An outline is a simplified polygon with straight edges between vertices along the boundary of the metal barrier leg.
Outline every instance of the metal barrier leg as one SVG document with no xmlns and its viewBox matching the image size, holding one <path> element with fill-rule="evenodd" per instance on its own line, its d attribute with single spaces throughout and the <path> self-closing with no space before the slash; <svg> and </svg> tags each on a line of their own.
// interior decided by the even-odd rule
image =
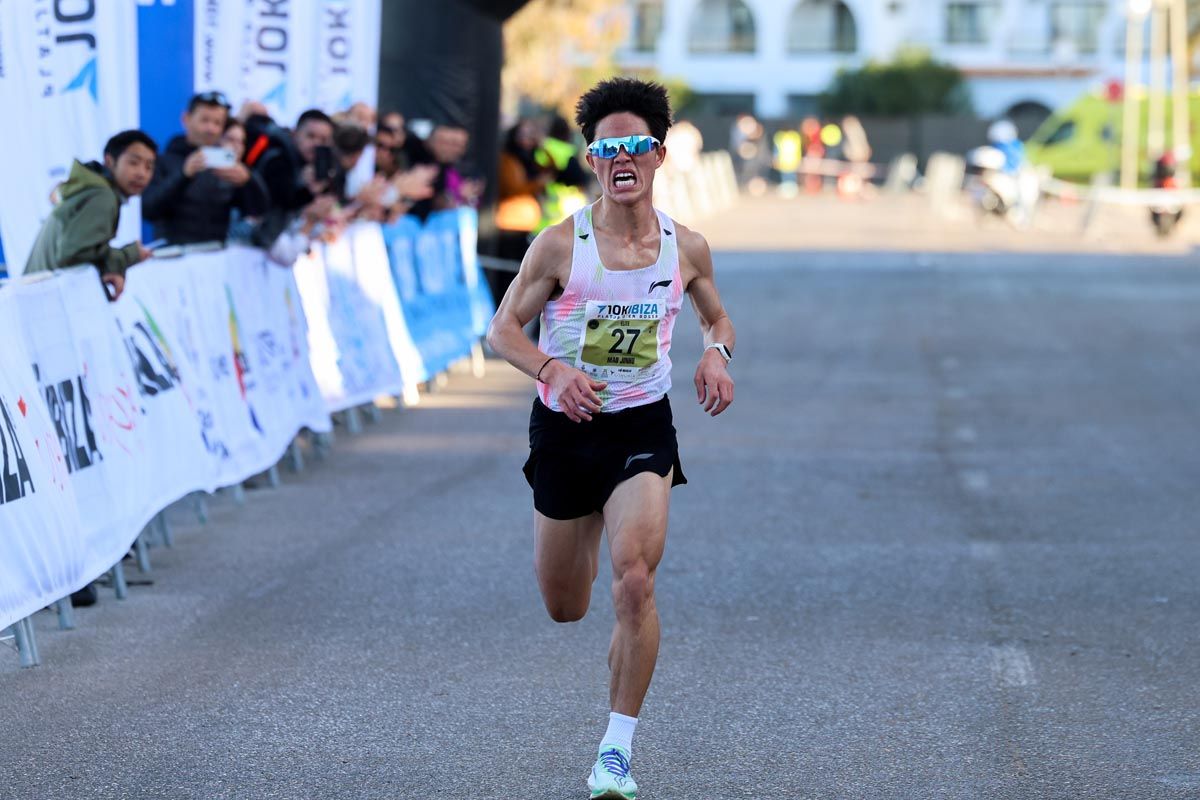
<svg viewBox="0 0 1200 800">
<path fill-rule="evenodd" d="M 173 536 L 164 510 L 157 515 L 153 523 L 157 529 L 162 543 L 164 546 L 169 548 L 173 547 Z"/>
<path fill-rule="evenodd" d="M 198 521 L 202 524 L 207 524 L 209 519 L 207 503 L 203 493 L 197 492 L 193 494 L 193 502 L 194 508 Z"/>
<path fill-rule="evenodd" d="M 71 630 L 75 629 L 75 622 L 71 600 L 69 595 L 58 600 L 56 604 L 56 608 L 60 630 Z"/>
<path fill-rule="evenodd" d="M 245 490 L 241 483 L 237 483 L 229 488 L 233 501 L 236 506 L 242 506 L 245 504 L 246 500 Z"/>
<path fill-rule="evenodd" d="M 138 568 L 141 573 L 148 573 L 151 569 L 148 550 L 147 537 L 150 529 L 147 527 L 140 533 L 135 541 L 134 546 L 136 561 Z"/>
<path fill-rule="evenodd" d="M 332 447 L 334 440 L 333 432 L 325 433 L 312 433 L 312 443 L 315 459 L 322 460 L 327 457 Z"/>
<path fill-rule="evenodd" d="M 125 577 L 123 565 L 122 561 L 118 560 L 118 562 L 112 567 L 111 571 L 115 596 L 117 600 L 125 600 L 128 595 L 128 588 Z"/>
<path fill-rule="evenodd" d="M 40 664 L 40 658 L 37 650 L 35 633 L 30 618 L 26 617 L 13 625 L 13 629 L 20 658 L 20 664 L 22 668 L 30 668 Z"/>
<path fill-rule="evenodd" d="M 271 488 L 277 488 L 281 485 L 280 472 L 279 474 L 278 463 L 271 466 L 267 472 L 267 477 L 268 483 Z"/>
<path fill-rule="evenodd" d="M 288 455 L 291 471 L 294 473 L 299 473 L 303 471 L 304 467 L 304 461 L 298 438 L 293 440 L 288 450 Z"/>
<path fill-rule="evenodd" d="M 26 628 L 28 640 L 34 666 L 41 665 L 41 660 L 32 617 L 27 617 L 24 621 Z"/>
<path fill-rule="evenodd" d="M 352 435 L 359 435 L 362 431 L 362 423 L 360 414 L 358 408 L 354 407 L 346 410 L 345 415 L 347 431 Z"/>
<path fill-rule="evenodd" d="M 372 403 L 365 406 L 367 418 L 370 422 L 376 424 L 382 421 L 382 411 L 378 406 Z"/>
</svg>

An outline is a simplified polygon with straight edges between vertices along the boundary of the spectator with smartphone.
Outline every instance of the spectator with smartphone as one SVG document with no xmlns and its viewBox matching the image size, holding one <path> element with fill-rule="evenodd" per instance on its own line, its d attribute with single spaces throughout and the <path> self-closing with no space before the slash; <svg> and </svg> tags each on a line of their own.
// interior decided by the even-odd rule
<svg viewBox="0 0 1200 800">
<path fill-rule="evenodd" d="M 266 188 L 271 204 L 252 234 L 252 243 L 270 251 L 284 232 L 293 229 L 298 221 L 321 216 L 327 205 L 337 172 L 333 148 L 334 123 L 328 115 L 315 108 L 301 114 L 293 131 L 288 131 L 264 114 L 265 109 L 247 106 L 244 110 L 247 141 L 246 163 Z"/>
<path fill-rule="evenodd" d="M 321 195 L 329 192 L 336 173 L 333 145 L 334 123 L 328 115 L 318 109 L 310 109 L 301 114 L 294 129 L 289 133 L 280 128 L 268 119 L 253 117 L 246 123 L 251 142 L 247 158 L 256 173 L 262 176 L 270 194 L 272 208 L 289 213 L 299 212 Z"/>
<path fill-rule="evenodd" d="M 129 198 L 141 194 L 150 183 L 154 173 L 158 148 L 153 139 L 141 130 L 127 130 L 111 138 L 105 146 L 103 164 L 74 162 L 68 179 L 56 188 L 57 205 L 42 226 L 25 268 L 27 274 L 87 264 L 96 266 L 110 299 L 115 300 L 122 294 L 126 269 L 148 258 L 151 253 L 137 241 L 116 249 L 109 244 L 116 235 L 121 205 Z"/>
<path fill-rule="evenodd" d="M 143 217 L 154 224 L 156 237 L 175 245 L 226 240 L 233 209 L 238 209 L 244 216 L 264 213 L 267 200 L 260 186 L 249 186 L 251 173 L 230 148 L 223 146 L 221 141 L 229 118 L 230 104 L 222 92 L 206 92 L 193 96 L 182 118 L 184 132 L 170 140 L 159 160 L 154 179 L 143 198 Z"/>
</svg>

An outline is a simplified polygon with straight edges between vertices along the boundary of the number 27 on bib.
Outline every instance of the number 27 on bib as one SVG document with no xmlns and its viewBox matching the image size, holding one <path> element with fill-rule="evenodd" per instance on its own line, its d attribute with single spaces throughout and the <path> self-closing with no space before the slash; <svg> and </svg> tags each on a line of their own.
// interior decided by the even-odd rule
<svg viewBox="0 0 1200 800">
<path fill-rule="evenodd" d="M 660 301 L 615 303 L 588 300 L 577 367 L 588 375 L 601 379 L 630 380 L 659 361 L 659 326 L 666 314 L 666 304 Z"/>
</svg>

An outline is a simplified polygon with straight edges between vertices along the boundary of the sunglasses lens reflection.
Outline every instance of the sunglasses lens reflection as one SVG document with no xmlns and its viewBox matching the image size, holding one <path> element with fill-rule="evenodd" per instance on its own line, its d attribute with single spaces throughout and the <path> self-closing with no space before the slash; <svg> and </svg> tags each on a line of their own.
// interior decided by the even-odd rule
<svg viewBox="0 0 1200 800">
<path fill-rule="evenodd" d="M 608 138 L 597 140 L 589 146 L 588 151 L 594 156 L 605 159 L 611 159 L 617 156 L 621 148 L 624 148 L 629 155 L 643 155 L 652 151 L 657 148 L 658 144 L 657 140 L 650 136 L 635 136 L 616 138 Z"/>
</svg>

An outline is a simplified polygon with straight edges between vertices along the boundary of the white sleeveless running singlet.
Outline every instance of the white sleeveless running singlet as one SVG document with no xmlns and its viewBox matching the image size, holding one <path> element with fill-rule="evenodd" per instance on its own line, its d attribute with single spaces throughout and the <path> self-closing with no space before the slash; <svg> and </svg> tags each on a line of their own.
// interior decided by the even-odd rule
<svg viewBox="0 0 1200 800">
<path fill-rule="evenodd" d="M 561 297 L 547 302 L 542 313 L 539 346 L 545 354 L 583 371 L 595 380 L 607 382 L 607 387 L 599 393 L 603 412 L 612 412 L 653 402 L 665 396 L 671 387 L 671 362 L 669 354 L 674 324 L 682 305 L 683 290 L 674 222 L 666 215 L 655 209 L 661 227 L 659 259 L 651 266 L 630 270 L 609 270 L 601 264 L 592 224 L 592 205 L 575 213 L 571 274 Z M 540 401 L 553 411 L 563 411 L 547 384 L 538 383 Z"/>
</svg>

